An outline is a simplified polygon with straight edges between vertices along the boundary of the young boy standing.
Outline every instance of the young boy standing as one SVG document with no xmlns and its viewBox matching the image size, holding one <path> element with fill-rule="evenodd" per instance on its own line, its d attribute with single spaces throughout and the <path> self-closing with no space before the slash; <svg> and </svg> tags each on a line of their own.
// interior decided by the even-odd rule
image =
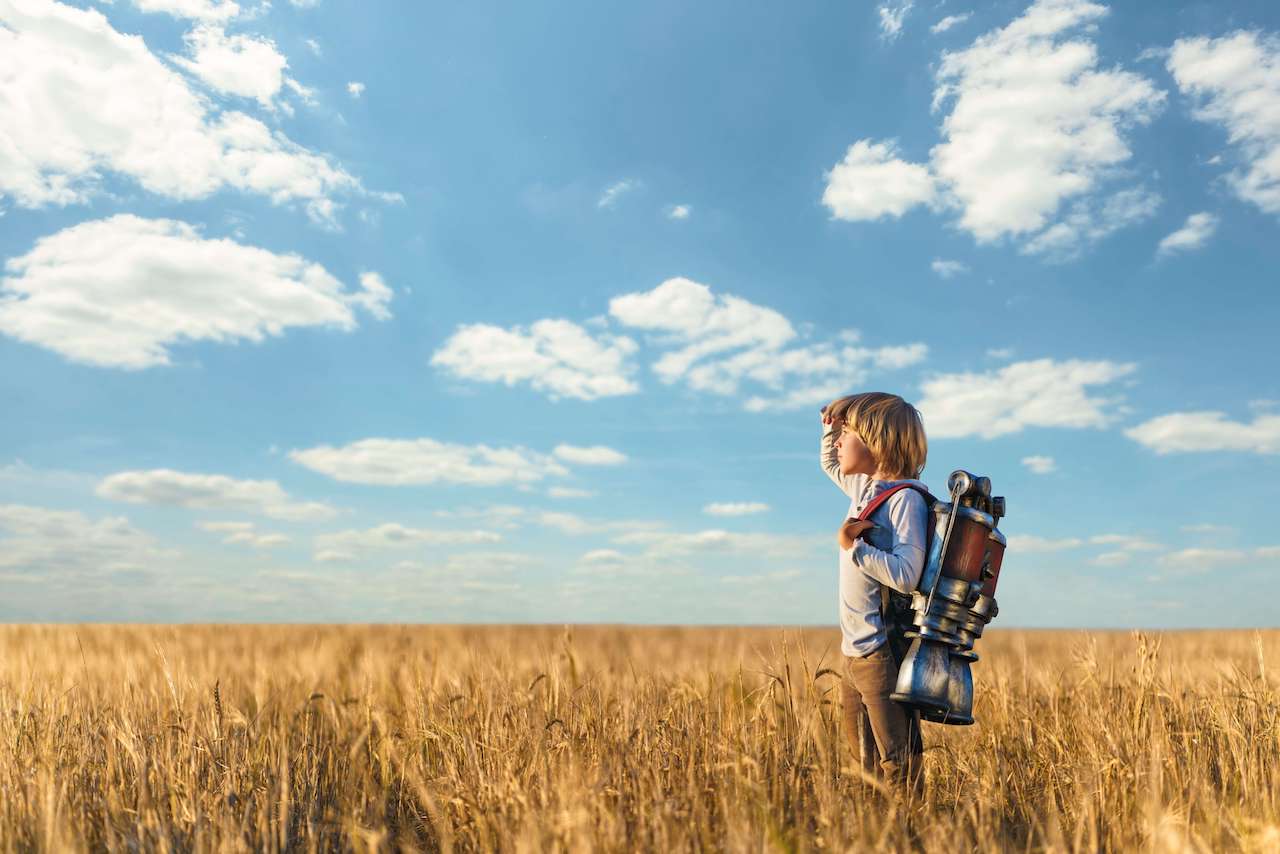
<svg viewBox="0 0 1280 854">
<path fill-rule="evenodd" d="M 907 594 L 916 588 L 924 568 L 928 510 L 923 496 L 914 488 L 902 489 L 890 496 L 865 522 L 854 519 L 881 492 L 905 481 L 925 489 L 918 479 L 927 457 L 927 442 L 919 411 L 897 395 L 873 392 L 837 399 L 822 409 L 823 430 L 820 451 L 822 469 L 851 500 L 848 518 L 837 534 L 839 548 L 839 612 L 845 668 L 842 689 L 845 725 L 852 744 L 859 747 L 864 767 L 898 781 L 919 784 L 922 772 L 918 717 L 888 697 L 894 689 L 899 664 L 890 647 L 881 612 L 881 585 Z"/>
</svg>

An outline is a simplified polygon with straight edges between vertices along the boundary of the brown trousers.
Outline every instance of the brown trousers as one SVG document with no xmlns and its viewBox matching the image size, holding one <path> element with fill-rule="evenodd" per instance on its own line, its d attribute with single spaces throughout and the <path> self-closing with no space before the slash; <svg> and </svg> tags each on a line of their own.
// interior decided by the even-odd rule
<svg viewBox="0 0 1280 854">
<path fill-rule="evenodd" d="M 847 737 L 865 772 L 899 784 L 908 784 L 919 791 L 923 784 L 923 748 L 918 713 L 890 699 L 897 677 L 898 664 L 887 643 L 865 657 L 845 657 L 845 670 L 842 686 L 843 716 Z"/>
</svg>

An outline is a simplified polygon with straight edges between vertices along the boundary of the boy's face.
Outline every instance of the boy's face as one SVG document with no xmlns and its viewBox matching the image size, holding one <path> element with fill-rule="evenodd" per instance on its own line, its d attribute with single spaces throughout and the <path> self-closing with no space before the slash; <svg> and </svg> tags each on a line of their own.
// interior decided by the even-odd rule
<svg viewBox="0 0 1280 854">
<path fill-rule="evenodd" d="M 838 459 L 842 474 L 847 475 L 860 474 L 873 475 L 877 469 L 877 463 L 865 444 L 853 429 L 843 429 L 837 442 Z"/>
</svg>

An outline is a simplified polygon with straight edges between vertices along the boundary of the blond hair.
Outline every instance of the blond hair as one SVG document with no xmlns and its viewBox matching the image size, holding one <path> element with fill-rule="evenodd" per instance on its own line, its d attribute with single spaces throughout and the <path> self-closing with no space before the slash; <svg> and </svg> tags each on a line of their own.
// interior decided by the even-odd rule
<svg viewBox="0 0 1280 854">
<path fill-rule="evenodd" d="M 925 466 L 928 448 L 922 419 L 918 410 L 899 396 L 881 392 L 868 392 L 843 398 L 836 403 L 831 414 L 834 421 L 844 423 L 846 429 L 852 429 L 862 440 L 877 463 L 880 472 L 894 479 L 918 479 Z"/>
</svg>

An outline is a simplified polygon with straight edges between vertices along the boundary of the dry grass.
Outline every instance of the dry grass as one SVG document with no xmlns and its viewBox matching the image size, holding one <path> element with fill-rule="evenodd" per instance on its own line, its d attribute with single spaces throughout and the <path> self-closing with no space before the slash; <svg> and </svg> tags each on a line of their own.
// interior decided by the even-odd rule
<svg viewBox="0 0 1280 854">
<path fill-rule="evenodd" d="M 835 629 L 782 632 L 777 629 L 385 627 L 0 627 L 0 850 L 677 850 L 1214 850 L 1280 851 L 1280 631 L 1151 635 L 994 631 L 981 643 L 974 728 L 926 726 L 928 791 L 924 804 L 896 804 L 859 780 L 838 724 Z"/>
</svg>

